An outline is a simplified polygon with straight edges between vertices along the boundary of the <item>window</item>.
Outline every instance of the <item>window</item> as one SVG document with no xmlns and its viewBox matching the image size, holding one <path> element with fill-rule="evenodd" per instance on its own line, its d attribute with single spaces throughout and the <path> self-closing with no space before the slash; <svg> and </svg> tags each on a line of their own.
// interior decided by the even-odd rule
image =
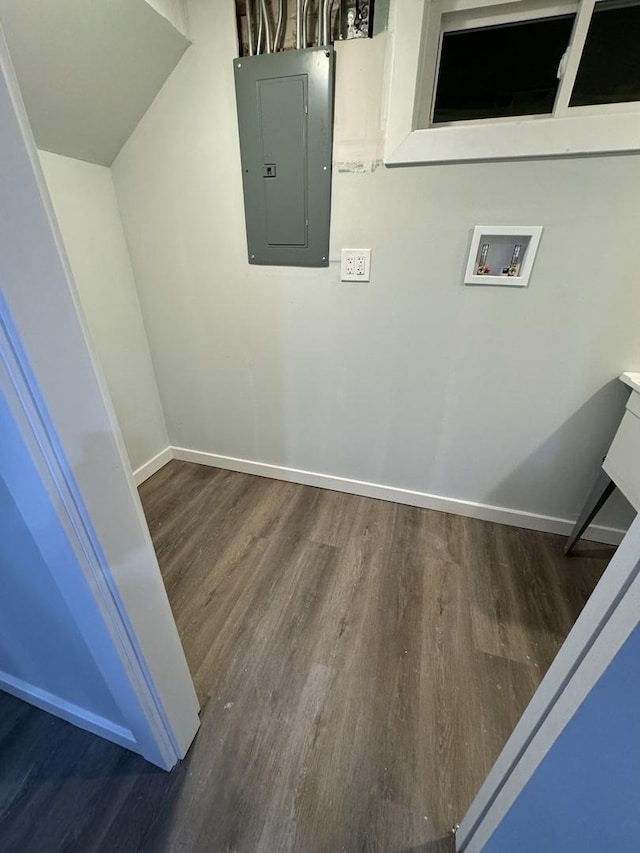
<svg viewBox="0 0 640 853">
<path fill-rule="evenodd" d="M 487 27 L 448 31 L 443 32 L 440 49 L 440 57 L 432 120 L 434 124 L 442 122 L 552 113 L 558 87 L 558 69 L 569 42 L 576 15 L 564 15 L 545 19 L 517 22 Z"/>
<path fill-rule="evenodd" d="M 596 3 L 589 27 L 569 105 L 573 106 L 596 105 L 640 101 L 640 2 L 621 2 L 617 0 L 606 0 Z"/>
<path fill-rule="evenodd" d="M 640 0 L 395 0 L 395 47 L 385 162 L 400 163 L 542 156 L 640 150 Z"/>
<path fill-rule="evenodd" d="M 550 15 L 550 2 L 504 2 L 488 0 L 485 6 L 473 6 L 467 11 L 448 11 L 454 4 L 448 0 L 436 0 L 432 3 L 435 19 L 427 48 L 436 54 L 424 86 L 424 97 L 419 116 L 418 127 L 431 127 L 442 123 L 543 115 L 557 115 L 573 107 L 638 102 L 640 96 L 640 0 L 599 0 L 586 20 L 582 3 L 584 38 L 574 38 L 580 3 L 554 4 L 556 14 Z M 561 83 L 572 53 L 575 67 L 570 90 L 561 98 Z"/>
</svg>

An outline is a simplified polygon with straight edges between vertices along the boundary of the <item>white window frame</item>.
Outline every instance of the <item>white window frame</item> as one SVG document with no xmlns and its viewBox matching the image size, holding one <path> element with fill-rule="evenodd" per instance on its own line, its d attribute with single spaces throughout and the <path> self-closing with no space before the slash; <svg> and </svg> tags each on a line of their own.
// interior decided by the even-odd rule
<svg viewBox="0 0 640 853">
<path fill-rule="evenodd" d="M 596 0 L 541 2 L 537 0 L 394 0 L 392 13 L 393 49 L 385 154 L 386 165 L 599 154 L 640 150 L 640 102 L 574 107 L 568 106 Z M 541 6 L 545 17 L 575 10 L 577 15 L 564 69 L 552 115 L 491 119 L 440 124 L 424 128 L 419 127 L 419 118 L 433 98 L 443 14 L 465 14 L 467 23 L 488 8 L 494 21 L 503 13 L 511 20 L 541 17 Z"/>
</svg>

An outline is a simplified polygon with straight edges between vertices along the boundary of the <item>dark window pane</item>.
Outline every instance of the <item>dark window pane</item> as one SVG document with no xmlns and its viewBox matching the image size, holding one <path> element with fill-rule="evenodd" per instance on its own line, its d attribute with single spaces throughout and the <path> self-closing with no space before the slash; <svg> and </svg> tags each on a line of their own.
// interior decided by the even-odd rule
<svg viewBox="0 0 640 853">
<path fill-rule="evenodd" d="M 557 72 L 560 61 L 568 45 L 574 21 L 576 15 L 565 15 L 551 18 L 444 33 L 434 109 L 433 123 L 475 119 L 551 113 L 558 87 Z"/>
<path fill-rule="evenodd" d="M 590 24 L 569 106 L 577 106 L 627 102 L 640 100 L 640 3 L 625 3 L 617 1 L 597 3 Z"/>
</svg>

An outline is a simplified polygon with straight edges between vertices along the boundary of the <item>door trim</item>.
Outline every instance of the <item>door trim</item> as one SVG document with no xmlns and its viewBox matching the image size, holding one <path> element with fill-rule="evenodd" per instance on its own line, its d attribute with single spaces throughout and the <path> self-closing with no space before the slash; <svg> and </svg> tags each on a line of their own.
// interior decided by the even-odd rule
<svg viewBox="0 0 640 853">
<path fill-rule="evenodd" d="M 59 564 L 54 579 L 63 593 L 74 601 L 73 615 L 136 741 L 135 750 L 157 765 L 169 770 L 186 752 L 199 726 L 197 698 L 181 645 L 109 395 L 94 354 L 4 36 L 0 26 L 0 121 L 3 155 L 0 159 L 0 265 L 0 386 L 80 569 L 66 572 Z M 51 550 L 46 531 L 36 531 L 40 536 L 39 547 Z M 79 600 L 101 616 L 92 624 Z M 28 513 L 28 500 L 21 508 Z"/>
<path fill-rule="evenodd" d="M 148 759 L 169 770 L 182 757 L 129 619 L 74 478 L 57 436 L 4 299 L 0 293 L 0 392 L 6 401 L 44 486 L 51 498 L 59 522 L 71 547 L 133 692 L 133 697 L 114 680 L 106 664 L 104 645 L 78 611 L 78 590 L 70 571 L 56 572 L 57 567 L 48 561 L 53 577 L 75 616 L 80 619 L 78 626 L 131 730 L 133 741 Z M 50 531 L 30 528 L 43 555 L 48 555 Z M 29 506 L 16 500 L 24 514 L 29 512 Z M 8 482 L 9 489 L 19 486 Z"/>
</svg>

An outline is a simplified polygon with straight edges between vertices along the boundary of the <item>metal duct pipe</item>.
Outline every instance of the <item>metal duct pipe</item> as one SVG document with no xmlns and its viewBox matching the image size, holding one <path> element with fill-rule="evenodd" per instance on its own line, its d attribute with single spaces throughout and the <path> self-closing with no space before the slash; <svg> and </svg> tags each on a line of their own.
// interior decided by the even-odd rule
<svg viewBox="0 0 640 853">
<path fill-rule="evenodd" d="M 296 0 L 296 48 L 301 50 L 302 46 L 302 4 L 303 0 Z"/>
<path fill-rule="evenodd" d="M 253 26 L 252 15 L 253 15 L 252 4 L 251 0 L 246 0 L 246 13 L 247 23 L 248 41 L 249 55 L 252 56 L 254 55 Z"/>
<path fill-rule="evenodd" d="M 260 55 L 262 51 L 262 45 L 264 28 L 263 19 L 263 10 L 261 0 L 256 0 L 257 18 L 258 22 L 257 27 L 256 54 Z"/>
<path fill-rule="evenodd" d="M 285 15 L 285 0 L 279 0 L 279 8 L 277 25 L 274 40 L 274 53 L 281 49 L 281 42 L 283 35 L 283 27 Z"/>
<path fill-rule="evenodd" d="M 332 24 L 332 17 L 335 0 L 326 0 L 327 12 L 326 20 L 327 22 L 326 26 L 327 26 L 326 36 L 327 36 L 326 44 L 328 45 L 333 43 L 333 36 L 331 22 Z"/>
<path fill-rule="evenodd" d="M 303 6 L 302 17 L 302 47 L 305 48 L 308 46 L 308 11 L 310 3 L 310 0 L 304 0 Z"/>
<path fill-rule="evenodd" d="M 319 20 L 319 45 L 326 45 L 328 42 L 328 30 L 326 17 L 327 13 L 328 0 L 319 0 L 319 6 L 318 10 Z"/>
<path fill-rule="evenodd" d="M 272 51 L 272 46 L 271 25 L 268 12 L 266 0 L 261 0 L 262 11 L 262 15 L 264 23 L 265 45 L 266 53 L 270 54 Z"/>
</svg>

